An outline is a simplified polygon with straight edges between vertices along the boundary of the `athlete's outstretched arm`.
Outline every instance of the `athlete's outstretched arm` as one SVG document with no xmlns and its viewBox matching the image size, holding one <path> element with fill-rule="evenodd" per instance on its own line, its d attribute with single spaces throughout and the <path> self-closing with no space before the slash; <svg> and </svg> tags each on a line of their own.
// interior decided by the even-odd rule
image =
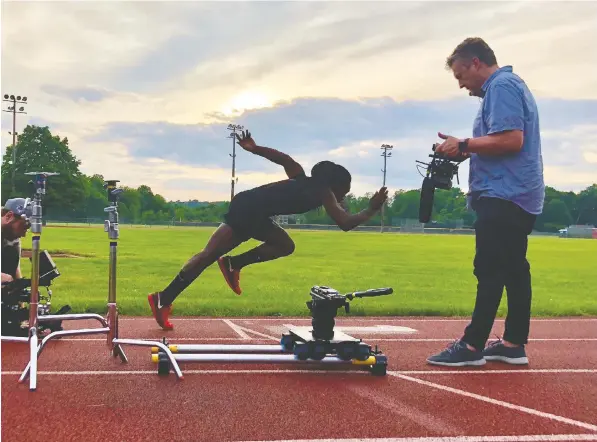
<svg viewBox="0 0 597 442">
<path fill-rule="evenodd" d="M 274 149 L 262 146 L 258 146 L 252 138 L 250 133 L 248 130 L 242 132 L 242 137 L 237 134 L 238 144 L 244 149 L 250 152 L 263 157 L 279 165 L 283 166 L 288 177 L 293 178 L 304 173 L 303 167 L 291 157 L 284 153 Z"/>
<path fill-rule="evenodd" d="M 350 214 L 341 207 L 334 194 L 330 189 L 325 189 L 323 197 L 323 204 L 326 211 L 329 215 L 343 231 L 349 231 L 362 224 L 374 216 L 377 211 L 380 210 L 387 197 L 387 187 L 382 187 L 373 195 L 369 202 L 369 207 L 356 214 Z"/>
</svg>

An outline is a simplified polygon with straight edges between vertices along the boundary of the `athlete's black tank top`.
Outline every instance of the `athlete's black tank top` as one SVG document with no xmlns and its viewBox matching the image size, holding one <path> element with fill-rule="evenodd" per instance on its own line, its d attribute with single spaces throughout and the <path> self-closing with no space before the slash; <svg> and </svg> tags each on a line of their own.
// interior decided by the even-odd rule
<svg viewBox="0 0 597 442">
<path fill-rule="evenodd" d="M 241 209 L 251 215 L 266 216 L 301 214 L 317 208 L 323 204 L 322 199 L 322 194 L 323 188 L 310 177 L 302 174 L 291 179 L 287 179 L 271 183 L 241 192 L 234 197 L 230 207 L 231 211 L 237 209 Z"/>
</svg>

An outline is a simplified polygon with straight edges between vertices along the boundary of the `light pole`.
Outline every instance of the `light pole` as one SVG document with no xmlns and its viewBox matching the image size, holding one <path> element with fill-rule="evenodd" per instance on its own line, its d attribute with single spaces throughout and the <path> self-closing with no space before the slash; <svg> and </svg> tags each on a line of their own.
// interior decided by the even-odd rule
<svg viewBox="0 0 597 442">
<path fill-rule="evenodd" d="M 386 144 L 382 144 L 381 148 L 384 152 L 380 155 L 385 158 L 384 159 L 384 168 L 382 169 L 383 175 L 383 185 L 385 188 L 386 182 L 386 173 L 387 169 L 386 166 L 387 162 L 387 158 L 391 156 L 391 152 L 387 152 L 393 148 L 393 146 Z M 382 205 L 381 214 L 381 225 L 380 232 L 382 232 L 383 234 L 384 226 L 384 215 L 386 202 Z"/>
<path fill-rule="evenodd" d="M 242 130 L 245 128 L 241 125 L 228 124 L 227 129 L 232 131 L 228 136 L 228 138 L 232 138 L 233 142 L 232 144 L 233 148 L 233 152 L 231 156 L 232 158 L 232 168 L 231 189 L 231 201 L 234 196 L 235 174 L 235 160 L 236 154 L 235 155 L 236 138 L 236 130 Z"/>
<path fill-rule="evenodd" d="M 5 94 L 3 101 L 11 103 L 6 111 L 3 109 L 4 112 L 11 112 L 13 115 L 13 125 L 11 134 L 13 139 L 12 148 L 12 193 L 14 196 L 15 190 L 15 180 L 16 158 L 16 114 L 21 113 L 26 114 L 24 106 L 21 106 L 17 112 L 17 103 L 23 104 L 27 104 L 27 97 L 22 97 L 19 95 L 16 96 L 14 95 Z"/>
</svg>

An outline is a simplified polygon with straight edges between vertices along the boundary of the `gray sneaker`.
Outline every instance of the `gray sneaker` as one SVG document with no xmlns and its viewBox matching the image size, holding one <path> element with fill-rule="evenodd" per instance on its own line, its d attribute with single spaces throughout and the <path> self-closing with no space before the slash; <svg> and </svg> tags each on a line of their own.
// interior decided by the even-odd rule
<svg viewBox="0 0 597 442">
<path fill-rule="evenodd" d="M 525 365 L 529 363 L 525 350 L 524 345 L 516 347 L 506 347 L 501 339 L 489 343 L 483 352 L 484 359 L 488 361 L 500 361 L 515 365 Z"/>
<path fill-rule="evenodd" d="M 471 351 L 464 342 L 460 340 L 457 340 L 446 347 L 446 349 L 439 353 L 428 357 L 427 361 L 429 364 L 447 366 L 481 366 L 487 363 L 485 359 L 484 359 L 481 351 Z"/>
</svg>

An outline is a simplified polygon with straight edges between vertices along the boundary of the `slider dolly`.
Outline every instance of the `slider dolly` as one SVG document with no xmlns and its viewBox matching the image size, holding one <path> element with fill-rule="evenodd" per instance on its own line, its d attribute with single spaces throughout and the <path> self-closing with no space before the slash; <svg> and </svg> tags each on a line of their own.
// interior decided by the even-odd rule
<svg viewBox="0 0 597 442">
<path fill-rule="evenodd" d="M 324 286 L 313 286 L 310 293 L 312 300 L 306 303 L 312 315 L 312 327 L 294 327 L 282 335 L 279 345 L 255 345 L 169 344 L 163 338 L 163 346 L 167 347 L 177 362 L 207 362 L 230 363 L 234 362 L 249 363 L 286 363 L 324 365 L 328 364 L 339 365 L 349 365 L 367 369 L 375 376 L 386 376 L 387 358 L 376 346 L 375 350 L 361 340 L 334 329 L 337 311 L 341 306 L 349 313 L 349 299 L 378 296 L 394 293 L 392 288 L 373 289 L 341 295 L 337 290 Z M 161 347 L 152 347 L 152 361 L 158 364 L 158 374 L 167 375 L 172 367 L 170 355 L 166 354 Z"/>
</svg>

